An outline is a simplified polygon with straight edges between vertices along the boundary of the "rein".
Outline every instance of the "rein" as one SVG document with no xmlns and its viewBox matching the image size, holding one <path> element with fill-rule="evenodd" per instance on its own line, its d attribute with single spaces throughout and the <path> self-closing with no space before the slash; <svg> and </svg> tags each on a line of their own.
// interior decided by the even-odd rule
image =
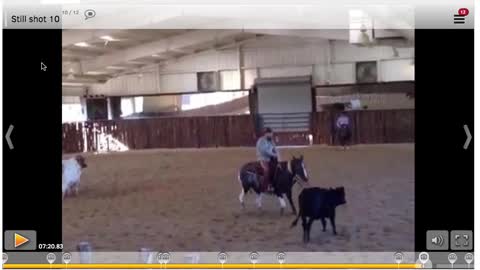
<svg viewBox="0 0 480 270">
<path fill-rule="evenodd" d="M 295 180 L 294 184 L 297 183 L 302 189 L 307 188 L 310 186 L 309 182 L 303 181 L 304 180 L 299 177 L 299 176 L 295 174 L 293 178 L 294 182 Z"/>
<path fill-rule="evenodd" d="M 305 187 L 309 187 L 309 182 L 303 181 L 298 175 L 293 173 L 292 170 L 291 165 L 291 161 L 288 161 L 288 171 L 293 174 L 294 174 L 293 178 L 294 182 L 293 184 L 298 183 L 298 184 L 303 190 Z"/>
</svg>

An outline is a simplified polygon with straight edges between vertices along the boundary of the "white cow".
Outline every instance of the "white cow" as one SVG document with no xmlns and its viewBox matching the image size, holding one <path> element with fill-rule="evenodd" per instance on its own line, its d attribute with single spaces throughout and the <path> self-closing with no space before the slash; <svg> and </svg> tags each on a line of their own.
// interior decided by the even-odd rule
<svg viewBox="0 0 480 270">
<path fill-rule="evenodd" d="M 65 196 L 73 191 L 75 195 L 78 195 L 78 191 L 80 182 L 80 177 L 83 169 L 87 167 L 84 157 L 80 155 L 74 157 L 66 160 L 62 160 L 62 197 L 64 198 Z"/>
</svg>

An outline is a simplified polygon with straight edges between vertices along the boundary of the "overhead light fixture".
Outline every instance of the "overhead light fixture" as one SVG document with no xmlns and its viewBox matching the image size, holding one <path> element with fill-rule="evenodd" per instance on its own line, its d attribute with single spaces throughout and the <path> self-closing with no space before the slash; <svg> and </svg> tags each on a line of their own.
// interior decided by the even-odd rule
<svg viewBox="0 0 480 270">
<path fill-rule="evenodd" d="M 87 72 L 86 73 L 86 74 L 91 75 L 105 75 L 109 73 L 105 71 L 89 71 Z"/>
<path fill-rule="evenodd" d="M 84 42 L 80 42 L 73 44 L 78 47 L 89 47 L 90 45 L 88 43 Z"/>
<path fill-rule="evenodd" d="M 107 66 L 106 69 L 115 70 L 123 70 L 128 69 L 127 67 L 119 66 Z"/>
<path fill-rule="evenodd" d="M 100 37 L 100 38 L 106 41 L 114 41 L 116 40 L 112 37 L 107 35 L 103 36 Z"/>
<path fill-rule="evenodd" d="M 84 83 L 68 82 L 62 82 L 62 86 L 71 86 L 75 87 L 76 85 L 76 87 L 80 86 L 84 86 Z"/>
</svg>

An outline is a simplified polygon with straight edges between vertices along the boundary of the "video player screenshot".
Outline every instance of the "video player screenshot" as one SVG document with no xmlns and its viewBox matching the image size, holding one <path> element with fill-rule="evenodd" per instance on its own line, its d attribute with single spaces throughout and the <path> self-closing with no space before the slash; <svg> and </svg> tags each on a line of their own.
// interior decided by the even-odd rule
<svg viewBox="0 0 480 270">
<path fill-rule="evenodd" d="M 474 269 L 474 0 L 441 1 L 294 1 L 246 0 L 224 1 L 128 1 L 58 0 L 12 1 L 3 2 L 2 145 L 2 268 L 7 269 L 412 269 L 417 268 Z"/>
</svg>

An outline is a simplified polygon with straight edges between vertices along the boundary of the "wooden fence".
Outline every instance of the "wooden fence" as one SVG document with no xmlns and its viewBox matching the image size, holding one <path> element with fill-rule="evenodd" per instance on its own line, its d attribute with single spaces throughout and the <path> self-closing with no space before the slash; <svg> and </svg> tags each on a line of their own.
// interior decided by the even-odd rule
<svg viewBox="0 0 480 270">
<path fill-rule="evenodd" d="M 415 110 L 406 109 L 404 110 L 379 110 L 351 111 L 348 113 L 352 122 L 353 131 L 352 136 L 352 144 L 401 143 L 415 142 Z M 333 134 L 334 119 L 336 119 L 336 114 L 332 112 L 319 112 L 313 114 L 312 121 L 313 144 L 336 144 Z"/>
<path fill-rule="evenodd" d="M 80 123 L 69 123 L 63 125 L 63 152 L 70 153 L 88 151 L 108 151 L 113 150 L 120 144 L 130 149 L 171 148 L 189 148 L 233 146 L 251 146 L 255 144 L 255 135 L 253 123 L 249 115 L 242 116 L 185 117 L 153 118 L 88 122 Z"/>
<path fill-rule="evenodd" d="M 63 153 L 106 151 L 113 151 L 122 146 L 130 149 L 175 148 L 225 147 L 238 146 L 254 146 L 256 137 L 254 123 L 250 115 L 238 115 L 234 116 L 182 117 L 137 119 L 102 121 L 63 124 Z M 414 142 L 414 110 L 381 110 L 377 111 L 353 111 L 349 113 L 353 123 L 353 130 L 352 143 L 359 144 L 392 143 Z M 336 144 L 332 133 L 335 114 L 331 112 L 312 113 L 312 128 L 313 144 Z M 304 133 L 300 134 L 278 134 L 283 142 L 283 136 L 294 136 L 295 141 L 299 141 L 298 135 L 307 138 L 310 134 Z"/>
</svg>

